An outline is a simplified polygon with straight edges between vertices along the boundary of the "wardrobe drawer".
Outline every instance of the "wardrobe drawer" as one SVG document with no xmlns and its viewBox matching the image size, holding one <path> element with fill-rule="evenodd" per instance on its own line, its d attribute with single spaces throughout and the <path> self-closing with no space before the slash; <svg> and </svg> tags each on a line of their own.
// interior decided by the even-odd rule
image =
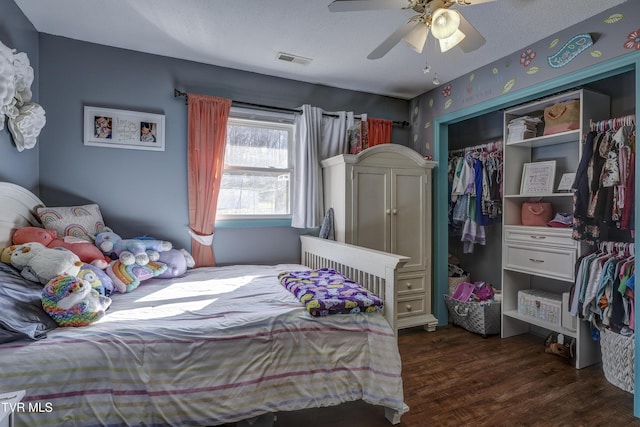
<svg viewBox="0 0 640 427">
<path fill-rule="evenodd" d="M 538 245 L 527 245 L 511 244 L 505 244 L 504 260 L 505 268 L 550 278 L 568 281 L 574 281 L 574 271 L 576 259 L 576 249 L 568 249 L 542 246 Z"/>
<path fill-rule="evenodd" d="M 416 315 L 422 315 L 426 313 L 425 306 L 425 295 L 421 295 L 410 299 L 405 299 L 396 302 L 396 306 L 397 314 L 398 318 L 406 317 Z"/>
<path fill-rule="evenodd" d="M 425 275 L 419 275 L 413 276 L 399 277 L 396 283 L 397 295 L 401 296 L 406 294 L 415 293 L 424 293 L 425 289 Z"/>
<path fill-rule="evenodd" d="M 577 248 L 577 241 L 572 239 L 572 229 L 557 229 L 541 227 L 504 226 L 504 236 L 505 242 L 515 242 L 536 243 L 540 244 L 562 246 L 568 248 Z"/>
</svg>

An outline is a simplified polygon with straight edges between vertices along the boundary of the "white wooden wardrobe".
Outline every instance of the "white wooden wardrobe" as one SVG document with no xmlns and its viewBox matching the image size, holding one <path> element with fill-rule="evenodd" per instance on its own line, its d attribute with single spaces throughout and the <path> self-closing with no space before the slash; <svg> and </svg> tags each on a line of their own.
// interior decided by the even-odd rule
<svg viewBox="0 0 640 427">
<path fill-rule="evenodd" d="M 426 160 L 416 151 L 398 144 L 383 144 L 368 148 L 357 155 L 343 154 L 322 161 L 325 209 L 333 208 L 336 240 L 369 248 L 407 256 L 411 258 L 399 272 L 396 293 L 396 318 L 398 329 L 422 325 L 427 331 L 434 331 L 438 323 L 432 312 L 432 170 L 437 163 Z"/>
</svg>

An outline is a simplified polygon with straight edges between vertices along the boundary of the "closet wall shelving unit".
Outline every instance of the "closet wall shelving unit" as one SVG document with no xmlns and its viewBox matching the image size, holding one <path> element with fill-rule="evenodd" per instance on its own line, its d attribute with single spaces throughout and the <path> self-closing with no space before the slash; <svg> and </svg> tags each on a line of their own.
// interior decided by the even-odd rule
<svg viewBox="0 0 640 427">
<path fill-rule="evenodd" d="M 503 338 L 529 332 L 534 326 L 576 338 L 575 368 L 579 369 L 600 362 L 600 347 L 591 338 L 590 325 L 586 322 L 578 319 L 575 330 L 519 314 L 518 309 L 518 291 L 528 289 L 538 289 L 560 295 L 569 291 L 575 280 L 575 264 L 579 256 L 589 250 L 589 246 L 572 239 L 572 228 L 533 227 L 521 225 L 521 205 L 533 197 L 520 195 L 521 180 L 524 163 L 556 160 L 555 181 L 553 185 L 554 193 L 543 195 L 543 201 L 552 203 L 553 213 L 573 212 L 573 192 L 556 192 L 557 184 L 564 173 L 576 172 L 582 153 L 582 139 L 589 130 L 590 121 L 606 119 L 610 116 L 610 96 L 585 89 L 580 89 L 511 108 L 504 112 L 504 136 L 508 135 L 507 125 L 512 119 L 528 115 L 541 115 L 545 108 L 566 100 L 575 99 L 580 100 L 580 125 L 578 129 L 555 134 L 508 142 L 504 145 L 504 176 L 502 289 L 503 293 L 501 334 Z"/>
</svg>

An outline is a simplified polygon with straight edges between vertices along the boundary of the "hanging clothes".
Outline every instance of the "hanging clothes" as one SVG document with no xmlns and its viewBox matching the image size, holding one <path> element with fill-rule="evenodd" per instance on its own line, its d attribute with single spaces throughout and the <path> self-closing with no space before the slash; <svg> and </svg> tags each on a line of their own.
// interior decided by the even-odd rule
<svg viewBox="0 0 640 427">
<path fill-rule="evenodd" d="M 625 120 L 613 119 L 592 123 L 591 131 L 585 136 L 582 153 L 573 186 L 574 190 L 573 238 L 591 244 L 596 244 L 602 240 L 628 240 L 634 234 L 632 217 L 634 208 L 635 146 L 635 116 L 626 116 Z"/>
<path fill-rule="evenodd" d="M 633 243 L 607 242 L 600 242 L 598 250 L 579 259 L 576 265 L 576 279 L 570 294 L 570 310 L 571 314 L 589 321 L 595 326 L 599 328 L 607 327 L 619 333 L 630 334 L 634 329 L 634 285 L 635 252 Z"/>
<path fill-rule="evenodd" d="M 475 244 L 486 245 L 486 233 L 485 226 L 499 221 L 502 211 L 501 207 L 502 193 L 501 189 L 502 181 L 502 141 L 486 144 L 459 150 L 453 150 L 449 152 L 448 172 L 449 178 L 449 230 L 453 233 L 460 233 L 464 253 L 472 253 Z"/>
</svg>

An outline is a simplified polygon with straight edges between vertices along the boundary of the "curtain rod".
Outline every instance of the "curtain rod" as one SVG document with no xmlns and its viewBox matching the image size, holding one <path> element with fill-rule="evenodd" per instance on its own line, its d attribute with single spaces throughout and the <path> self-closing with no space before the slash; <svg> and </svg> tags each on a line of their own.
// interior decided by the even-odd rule
<svg viewBox="0 0 640 427">
<path fill-rule="evenodd" d="M 257 108 L 257 109 L 280 112 L 284 112 L 296 114 L 300 114 L 302 110 L 282 107 L 278 107 L 259 104 L 243 102 L 233 100 L 231 104 L 240 107 Z M 174 97 L 178 97 L 182 96 L 185 97 L 185 102 L 188 102 L 188 94 L 179 90 L 174 88 Z M 392 124 L 395 126 L 409 127 L 409 122 L 405 121 L 393 121 Z M 323 115 L 328 116 L 337 117 L 337 115 L 328 113 L 323 113 Z M 360 116 L 356 115 L 354 118 L 360 119 Z"/>
</svg>

